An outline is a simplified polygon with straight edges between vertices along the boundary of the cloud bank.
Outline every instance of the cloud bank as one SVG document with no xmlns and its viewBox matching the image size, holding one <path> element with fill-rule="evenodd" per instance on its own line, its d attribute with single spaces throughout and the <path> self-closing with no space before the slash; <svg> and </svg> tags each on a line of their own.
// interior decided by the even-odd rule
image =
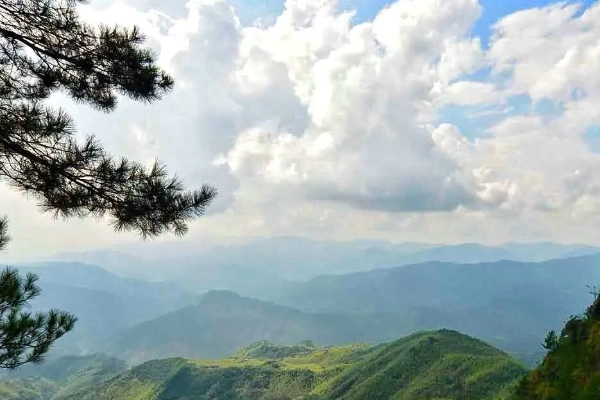
<svg viewBox="0 0 600 400">
<path fill-rule="evenodd" d="M 51 99 L 74 115 L 81 133 L 96 133 L 112 152 L 150 162 L 156 155 L 191 186 L 212 182 L 222 193 L 209 215 L 194 223 L 190 239 L 211 235 L 268 235 L 293 234 L 344 239 L 362 237 L 450 242 L 537 239 L 595 242 L 600 210 L 600 157 L 593 138 L 600 133 L 600 3 L 588 7 L 564 2 L 509 14 L 491 27 L 492 37 L 485 44 L 472 29 L 484 10 L 477 0 L 400 0 L 381 10 L 373 20 L 357 24 L 353 10 L 341 10 L 334 0 L 287 0 L 284 11 L 273 20 L 243 26 L 235 9 L 223 0 L 193 0 L 168 5 L 142 0 L 133 3 L 105 0 L 82 6 L 81 15 L 88 20 L 140 26 L 160 56 L 160 63 L 175 76 L 177 88 L 160 102 L 149 106 L 123 100 L 117 111 L 107 116 L 74 104 L 60 94 Z M 18 196 L 10 194 L 0 200 L 1 209 L 10 216 L 22 244 L 12 243 L 16 253 L 26 248 L 25 231 L 53 228 L 60 238 L 43 246 L 49 249 L 101 245 L 123 239 L 123 235 L 115 236 L 100 221 L 72 222 L 52 226 L 46 217 L 36 216 L 33 205 L 27 205 L 28 221 L 10 215 L 23 206 Z"/>
</svg>

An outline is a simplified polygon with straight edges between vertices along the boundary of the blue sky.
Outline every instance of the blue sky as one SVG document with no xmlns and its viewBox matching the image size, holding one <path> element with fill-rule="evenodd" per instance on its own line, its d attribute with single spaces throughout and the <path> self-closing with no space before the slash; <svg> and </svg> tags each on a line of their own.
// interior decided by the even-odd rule
<svg viewBox="0 0 600 400">
<path fill-rule="evenodd" d="M 526 96 L 517 96 L 508 100 L 510 111 L 492 110 L 481 109 L 476 107 L 464 107 L 452 106 L 442 110 L 439 116 L 439 122 L 449 122 L 459 126 L 467 137 L 476 137 L 485 136 L 485 129 L 508 115 L 526 114 L 531 111 L 544 115 L 560 112 L 560 105 L 548 103 L 537 104 L 535 110 L 531 109 L 532 105 L 530 99 Z M 491 34 L 493 25 L 505 16 L 521 10 L 550 5 L 564 1 L 532 0 L 479 0 L 483 8 L 483 12 L 481 17 L 474 26 L 473 35 L 481 38 L 483 46 L 487 47 Z M 244 24 L 248 24 L 258 18 L 267 18 L 281 14 L 284 6 L 284 0 L 228 0 L 236 7 L 238 15 Z M 341 9 L 355 9 L 357 13 L 355 23 L 372 20 L 382 8 L 394 2 L 393 0 L 338 0 Z M 591 148 L 595 151 L 600 152 L 600 127 L 590 130 L 586 136 Z M 489 79 L 489 71 L 483 70 L 475 73 L 469 79 L 485 81 Z M 583 5 L 582 10 L 593 4 L 597 0 L 581 0 L 577 1 L 567 0 L 566 3 L 579 3 Z"/>
<path fill-rule="evenodd" d="M 486 43 L 490 35 L 490 26 L 503 17 L 517 11 L 527 9 L 546 6 L 548 5 L 563 2 L 560 1 L 526 0 L 479 0 L 483 7 L 483 15 L 477 23 L 475 27 L 475 34 L 483 39 L 484 43 Z M 582 4 L 586 7 L 594 3 L 594 0 L 584 0 L 580 1 L 563 1 L 566 3 L 578 3 Z"/>
<path fill-rule="evenodd" d="M 484 10 L 481 18 L 476 24 L 474 34 L 482 38 L 485 44 L 490 36 L 490 26 L 503 17 L 516 11 L 536 7 L 541 7 L 558 2 L 560 1 L 534 0 L 480 0 Z M 235 6 L 244 23 L 248 23 L 257 18 L 279 14 L 283 8 L 284 0 L 229 0 Z M 394 2 L 389 0 L 339 0 L 340 6 L 344 9 L 353 9 L 357 10 L 357 22 L 372 20 L 375 15 L 384 7 Z M 589 7 L 595 0 L 581 0 L 579 1 L 566 1 L 574 3 L 577 2 Z"/>
</svg>

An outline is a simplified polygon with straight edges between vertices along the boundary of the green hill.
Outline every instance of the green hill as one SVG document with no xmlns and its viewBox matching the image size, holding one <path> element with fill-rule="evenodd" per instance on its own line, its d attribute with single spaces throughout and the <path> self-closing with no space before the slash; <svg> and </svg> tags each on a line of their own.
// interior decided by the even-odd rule
<svg viewBox="0 0 600 400">
<path fill-rule="evenodd" d="M 542 364 L 522 381 L 511 400 L 598 400 L 600 396 L 600 295 L 597 295 L 595 300 L 582 316 L 574 316 L 565 325 L 559 336 L 551 331 L 546 340 L 546 346 L 549 350 Z"/>
<path fill-rule="evenodd" d="M 378 399 L 431 400 L 468 398 L 481 400 L 506 398 L 507 390 L 527 372 L 521 365 L 504 353 L 480 341 L 452 331 L 440 331 L 416 334 L 392 343 L 375 346 L 353 345 L 338 347 L 319 347 L 307 342 L 288 348 L 262 342 L 241 351 L 234 357 L 212 361 L 189 360 L 178 358 L 150 361 L 110 379 L 59 399 L 64 400 L 181 400 L 223 399 L 234 400 L 270 399 L 353 400 Z"/>
<path fill-rule="evenodd" d="M 295 345 L 287 346 L 279 345 L 266 341 L 261 341 L 247 347 L 236 353 L 235 357 L 238 358 L 271 359 L 277 359 L 286 358 L 308 354 L 318 349 L 318 347 L 313 341 L 304 341 Z"/>
<path fill-rule="evenodd" d="M 13 372 L 5 372 L 0 383 L 0 400 L 50 400 L 61 399 L 77 392 L 84 391 L 89 387 L 109 379 L 126 370 L 126 363 L 120 360 L 102 355 L 94 355 L 78 357 L 63 357 L 38 365 L 27 365 Z"/>
<path fill-rule="evenodd" d="M 0 381 L 0 399 L 7 400 L 52 400 L 58 391 L 60 386 L 55 382 L 42 378 L 29 378 L 24 379 L 5 381 Z"/>
<path fill-rule="evenodd" d="M 365 357 L 329 382 L 325 391 L 328 399 L 358 400 L 363 399 L 493 399 L 507 395 L 512 383 L 524 373 L 524 367 L 500 351 L 480 341 L 453 331 L 444 330 L 433 333 L 419 333 L 394 343 L 376 347 Z"/>
</svg>

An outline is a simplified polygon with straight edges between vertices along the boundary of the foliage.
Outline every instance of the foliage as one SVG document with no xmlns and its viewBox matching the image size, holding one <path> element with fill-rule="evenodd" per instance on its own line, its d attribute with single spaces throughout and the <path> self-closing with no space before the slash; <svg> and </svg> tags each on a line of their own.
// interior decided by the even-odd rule
<svg viewBox="0 0 600 400">
<path fill-rule="evenodd" d="M 0 398 L 14 400 L 51 400 L 58 390 L 58 386 L 55 382 L 41 378 L 27 378 L 29 379 L 5 381 L 0 382 Z"/>
<path fill-rule="evenodd" d="M 41 365 L 28 365 L 18 370 L 5 373 L 4 381 L 0 382 L 0 398 L 10 400 L 56 400 L 78 392 L 92 385 L 100 383 L 127 369 L 125 363 L 119 360 L 100 355 L 79 357 L 65 357 L 50 361 Z"/>
<path fill-rule="evenodd" d="M 557 348 L 559 343 L 559 339 L 555 331 L 553 330 L 549 332 L 544 341 L 543 347 L 547 350 L 551 352 L 555 351 Z"/>
<path fill-rule="evenodd" d="M 305 341 L 295 345 L 287 346 L 278 345 L 267 341 L 260 341 L 239 351 L 235 356 L 242 358 L 248 358 L 259 359 L 263 358 L 270 359 L 276 359 L 287 358 L 311 353 L 318 349 L 316 344 L 311 341 Z"/>
<path fill-rule="evenodd" d="M 43 103 L 54 91 L 61 90 L 77 101 L 88 104 L 103 111 L 111 111 L 116 107 L 118 93 L 140 101 L 154 101 L 172 88 L 173 80 L 155 65 L 155 54 L 141 46 L 144 38 L 137 28 L 129 30 L 117 27 L 91 26 L 80 21 L 76 6 L 83 0 L 0 0 L 0 178 L 16 188 L 37 198 L 43 210 L 66 217 L 110 214 L 116 230 L 135 230 L 144 237 L 155 236 L 167 231 L 183 234 L 187 229 L 186 221 L 201 214 L 216 194 L 213 188 L 206 186 L 196 192 L 184 192 L 181 182 L 168 176 L 163 166 L 156 163 L 149 170 L 137 162 L 111 157 L 93 136 L 81 143 L 76 142 L 72 120 L 63 111 L 50 108 Z"/>
<path fill-rule="evenodd" d="M 566 323 L 560 335 L 553 344 L 541 365 L 522 380 L 515 392 L 513 400 L 560 400 L 564 399 L 575 400 L 597 400 L 600 390 L 600 297 L 596 292 L 594 301 L 582 316 L 573 316 Z"/>
<path fill-rule="evenodd" d="M 482 342 L 451 331 L 420 333 L 392 343 L 375 346 L 355 345 L 336 347 L 321 347 L 308 343 L 300 343 L 285 349 L 272 343 L 262 342 L 241 351 L 233 358 L 215 361 L 187 360 L 179 358 L 150 361 L 101 383 L 60 400 L 119 400 L 123 399 L 150 400 L 188 400 L 195 399 L 264 400 L 309 399 L 313 400 L 356 399 L 413 399 L 425 400 L 462 398 L 466 390 L 471 399 L 502 399 L 508 390 L 526 371 L 522 366 L 504 353 Z M 258 358 L 248 358 L 256 349 L 277 350 L 275 358 L 265 358 L 262 352 L 257 352 Z"/>
<path fill-rule="evenodd" d="M 522 376 L 525 370 L 521 365 L 500 351 L 480 341 L 452 331 L 441 331 L 432 333 L 419 333 L 390 345 L 378 346 L 361 361 L 353 364 L 342 373 L 332 379 L 322 391 L 329 399 L 357 400 L 362 399 L 456 399 L 461 398 L 486 399 L 495 399 L 509 385 Z"/>
<path fill-rule="evenodd" d="M 197 191 L 186 192 L 179 180 L 168 175 L 164 167 L 157 162 L 149 169 L 139 163 L 110 156 L 93 136 L 80 143 L 76 140 L 73 122 L 63 110 L 51 108 L 44 103 L 52 93 L 61 90 L 75 100 L 105 111 L 113 110 L 117 102 L 117 93 L 143 102 L 156 100 L 173 86 L 173 80 L 155 65 L 155 54 L 140 45 L 144 39 L 137 28 L 129 30 L 116 27 L 94 27 L 80 21 L 76 6 L 83 0 L 0 0 L 0 180 L 37 199 L 42 210 L 64 217 L 102 216 L 109 215 L 116 230 L 135 230 L 144 238 L 170 231 L 183 235 L 187 230 L 187 221 L 202 214 L 216 194 L 215 189 L 206 185 Z M 21 279 L 14 270 L 6 270 L 0 278 L 0 368 L 15 368 L 27 362 L 39 363 L 54 341 L 72 329 L 76 318 L 66 313 L 53 311 L 33 316 L 20 311 L 39 291 L 32 275 Z M 0 219 L 0 250 L 6 245 L 9 239 L 6 219 Z"/>
<path fill-rule="evenodd" d="M 36 284 L 37 276 L 33 274 L 28 274 L 24 277 L 20 276 L 17 270 L 8 268 L 0 274 L 0 368 L 14 369 L 26 363 L 40 363 L 53 342 L 63 336 L 73 328 L 76 318 L 67 313 L 55 310 L 44 313 L 32 314 L 21 310 L 27 307 L 32 299 L 39 295 L 40 289 Z"/>
</svg>

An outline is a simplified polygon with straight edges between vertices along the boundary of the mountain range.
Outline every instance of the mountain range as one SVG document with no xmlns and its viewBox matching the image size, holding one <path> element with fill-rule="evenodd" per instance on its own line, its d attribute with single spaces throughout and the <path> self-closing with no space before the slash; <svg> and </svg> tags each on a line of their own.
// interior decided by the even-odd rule
<svg viewBox="0 0 600 400">
<path fill-rule="evenodd" d="M 188 306 L 127 329 L 99 350 L 123 358 L 133 365 L 146 361 L 159 358 L 182 357 L 213 359 L 229 356 L 244 347 L 261 340 L 268 340 L 283 345 L 309 340 L 326 345 L 336 345 L 364 341 L 375 343 L 386 341 L 412 332 L 409 327 L 405 327 L 401 319 L 377 314 L 359 316 L 350 314 L 336 313 L 322 314 L 306 313 L 292 308 L 254 299 L 242 297 L 232 292 L 214 291 L 204 295 L 197 304 Z"/>
<path fill-rule="evenodd" d="M 75 330 L 69 334 L 67 339 L 58 342 L 51 354 L 81 354 L 95 352 L 99 345 L 114 335 L 129 327 L 179 308 L 194 302 L 196 297 L 172 283 L 156 283 L 119 277 L 97 266 L 78 263 L 49 262 L 30 265 L 19 265 L 15 266 L 23 273 L 31 272 L 38 275 L 41 294 L 31 302 L 32 311 L 43 311 L 52 308 L 66 310 L 76 315 L 78 319 Z"/>
<path fill-rule="evenodd" d="M 478 244 L 444 245 L 421 243 L 392 243 L 384 241 L 366 240 L 342 242 L 336 241 L 323 241 L 294 237 L 275 237 L 225 245 L 199 245 L 195 253 L 188 249 L 185 254 L 164 256 L 156 255 L 147 259 L 138 251 L 134 255 L 123 251 L 105 250 L 59 254 L 53 258 L 58 261 L 74 261 L 101 266 L 116 275 L 142 280 L 163 281 L 174 281 L 192 291 L 229 290 L 253 297 L 272 290 L 284 282 L 308 280 L 323 275 L 339 275 L 376 269 L 435 261 L 458 263 L 475 263 L 508 260 L 525 262 L 540 261 L 599 253 L 600 248 L 583 245 L 569 245 L 550 243 L 510 243 L 500 246 L 486 246 Z"/>
<path fill-rule="evenodd" d="M 374 343 L 389 341 L 416 331 L 447 328 L 457 330 L 487 341 L 517 356 L 532 366 L 545 354 L 540 343 L 546 333 L 561 326 L 568 317 L 584 307 L 591 299 L 586 288 L 590 282 L 600 282 L 599 255 L 535 263 L 504 261 L 476 264 L 429 263 L 337 276 L 320 277 L 306 282 L 288 284 L 277 294 L 261 301 L 225 291 L 206 293 L 198 302 L 126 330 L 100 350 L 120 356 L 132 364 L 156 358 L 176 357 L 217 358 L 226 356 L 255 341 L 270 340 L 280 344 L 288 344 L 303 340 L 310 340 L 329 345 L 339 345 L 359 341 Z"/>
<path fill-rule="evenodd" d="M 337 345 L 358 341 L 374 343 L 389 341 L 416 331 L 448 328 L 481 338 L 519 357 L 532 366 L 544 355 L 539 341 L 549 330 L 555 329 L 589 302 L 586 286 L 600 281 L 599 255 L 593 255 L 540 262 L 499 261 L 473 264 L 433 262 L 340 275 L 321 276 L 305 281 L 280 282 L 254 296 L 241 296 L 229 291 L 191 292 L 188 285 L 176 282 L 155 283 L 117 276 L 101 268 L 86 264 L 57 262 L 21 267 L 22 271 L 34 271 L 40 275 L 42 294 L 33 304 L 34 309 L 60 308 L 74 312 L 80 319 L 74 332 L 59 342 L 54 350 L 56 354 L 86 354 L 102 351 L 125 358 L 131 364 L 155 358 L 180 356 L 187 357 L 216 358 L 225 357 L 245 346 L 265 338 L 284 345 L 303 340 L 314 340 L 324 344 Z"/>
<path fill-rule="evenodd" d="M 374 313 L 400 315 L 408 331 L 444 328 L 454 329 L 483 339 L 506 350 L 519 353 L 523 357 L 539 357 L 534 354 L 541 351 L 540 340 L 549 330 L 559 328 L 569 316 L 575 314 L 589 303 L 590 297 L 588 288 L 600 282 L 600 256 L 594 255 L 532 263 L 509 261 L 473 264 L 453 264 L 436 262 L 363 272 L 339 276 L 326 276 L 315 278 L 307 282 L 290 284 L 282 288 L 279 294 L 269 298 L 277 303 L 312 313 L 352 313 L 356 315 L 368 315 Z"/>
<path fill-rule="evenodd" d="M 292 238 L 279 238 L 204 249 L 199 254 L 165 258 L 147 262 L 137 256 L 103 252 L 89 253 L 79 261 L 55 261 L 18 265 L 19 271 L 39 274 L 42 293 L 32 304 L 33 310 L 65 309 L 80 317 L 75 331 L 60 339 L 44 365 L 1 377 L 0 397 L 12 400 L 163 398 L 183 399 L 210 398 L 251 398 L 278 399 L 290 391 L 299 399 L 360 399 L 364 398 L 435 399 L 457 398 L 456 393 L 467 390 L 483 399 L 506 399 L 518 377 L 524 374 L 522 363 L 533 367 L 547 355 L 539 371 L 519 386 L 535 399 L 551 377 L 554 363 L 563 362 L 579 374 L 587 374 L 566 356 L 568 350 L 547 354 L 541 344 L 548 331 L 558 329 L 590 301 L 589 293 L 600 280 L 600 255 L 594 247 L 545 244 L 511 244 L 495 247 L 477 245 L 441 246 L 422 244 L 396 244 L 374 241 L 331 243 Z M 489 353 L 490 346 L 469 337 L 477 337 L 503 350 Z M 593 339 L 597 328 L 590 322 L 586 336 Z M 571 343 L 561 335 L 561 349 Z M 393 341 L 420 331 L 404 340 Z"/>
</svg>

